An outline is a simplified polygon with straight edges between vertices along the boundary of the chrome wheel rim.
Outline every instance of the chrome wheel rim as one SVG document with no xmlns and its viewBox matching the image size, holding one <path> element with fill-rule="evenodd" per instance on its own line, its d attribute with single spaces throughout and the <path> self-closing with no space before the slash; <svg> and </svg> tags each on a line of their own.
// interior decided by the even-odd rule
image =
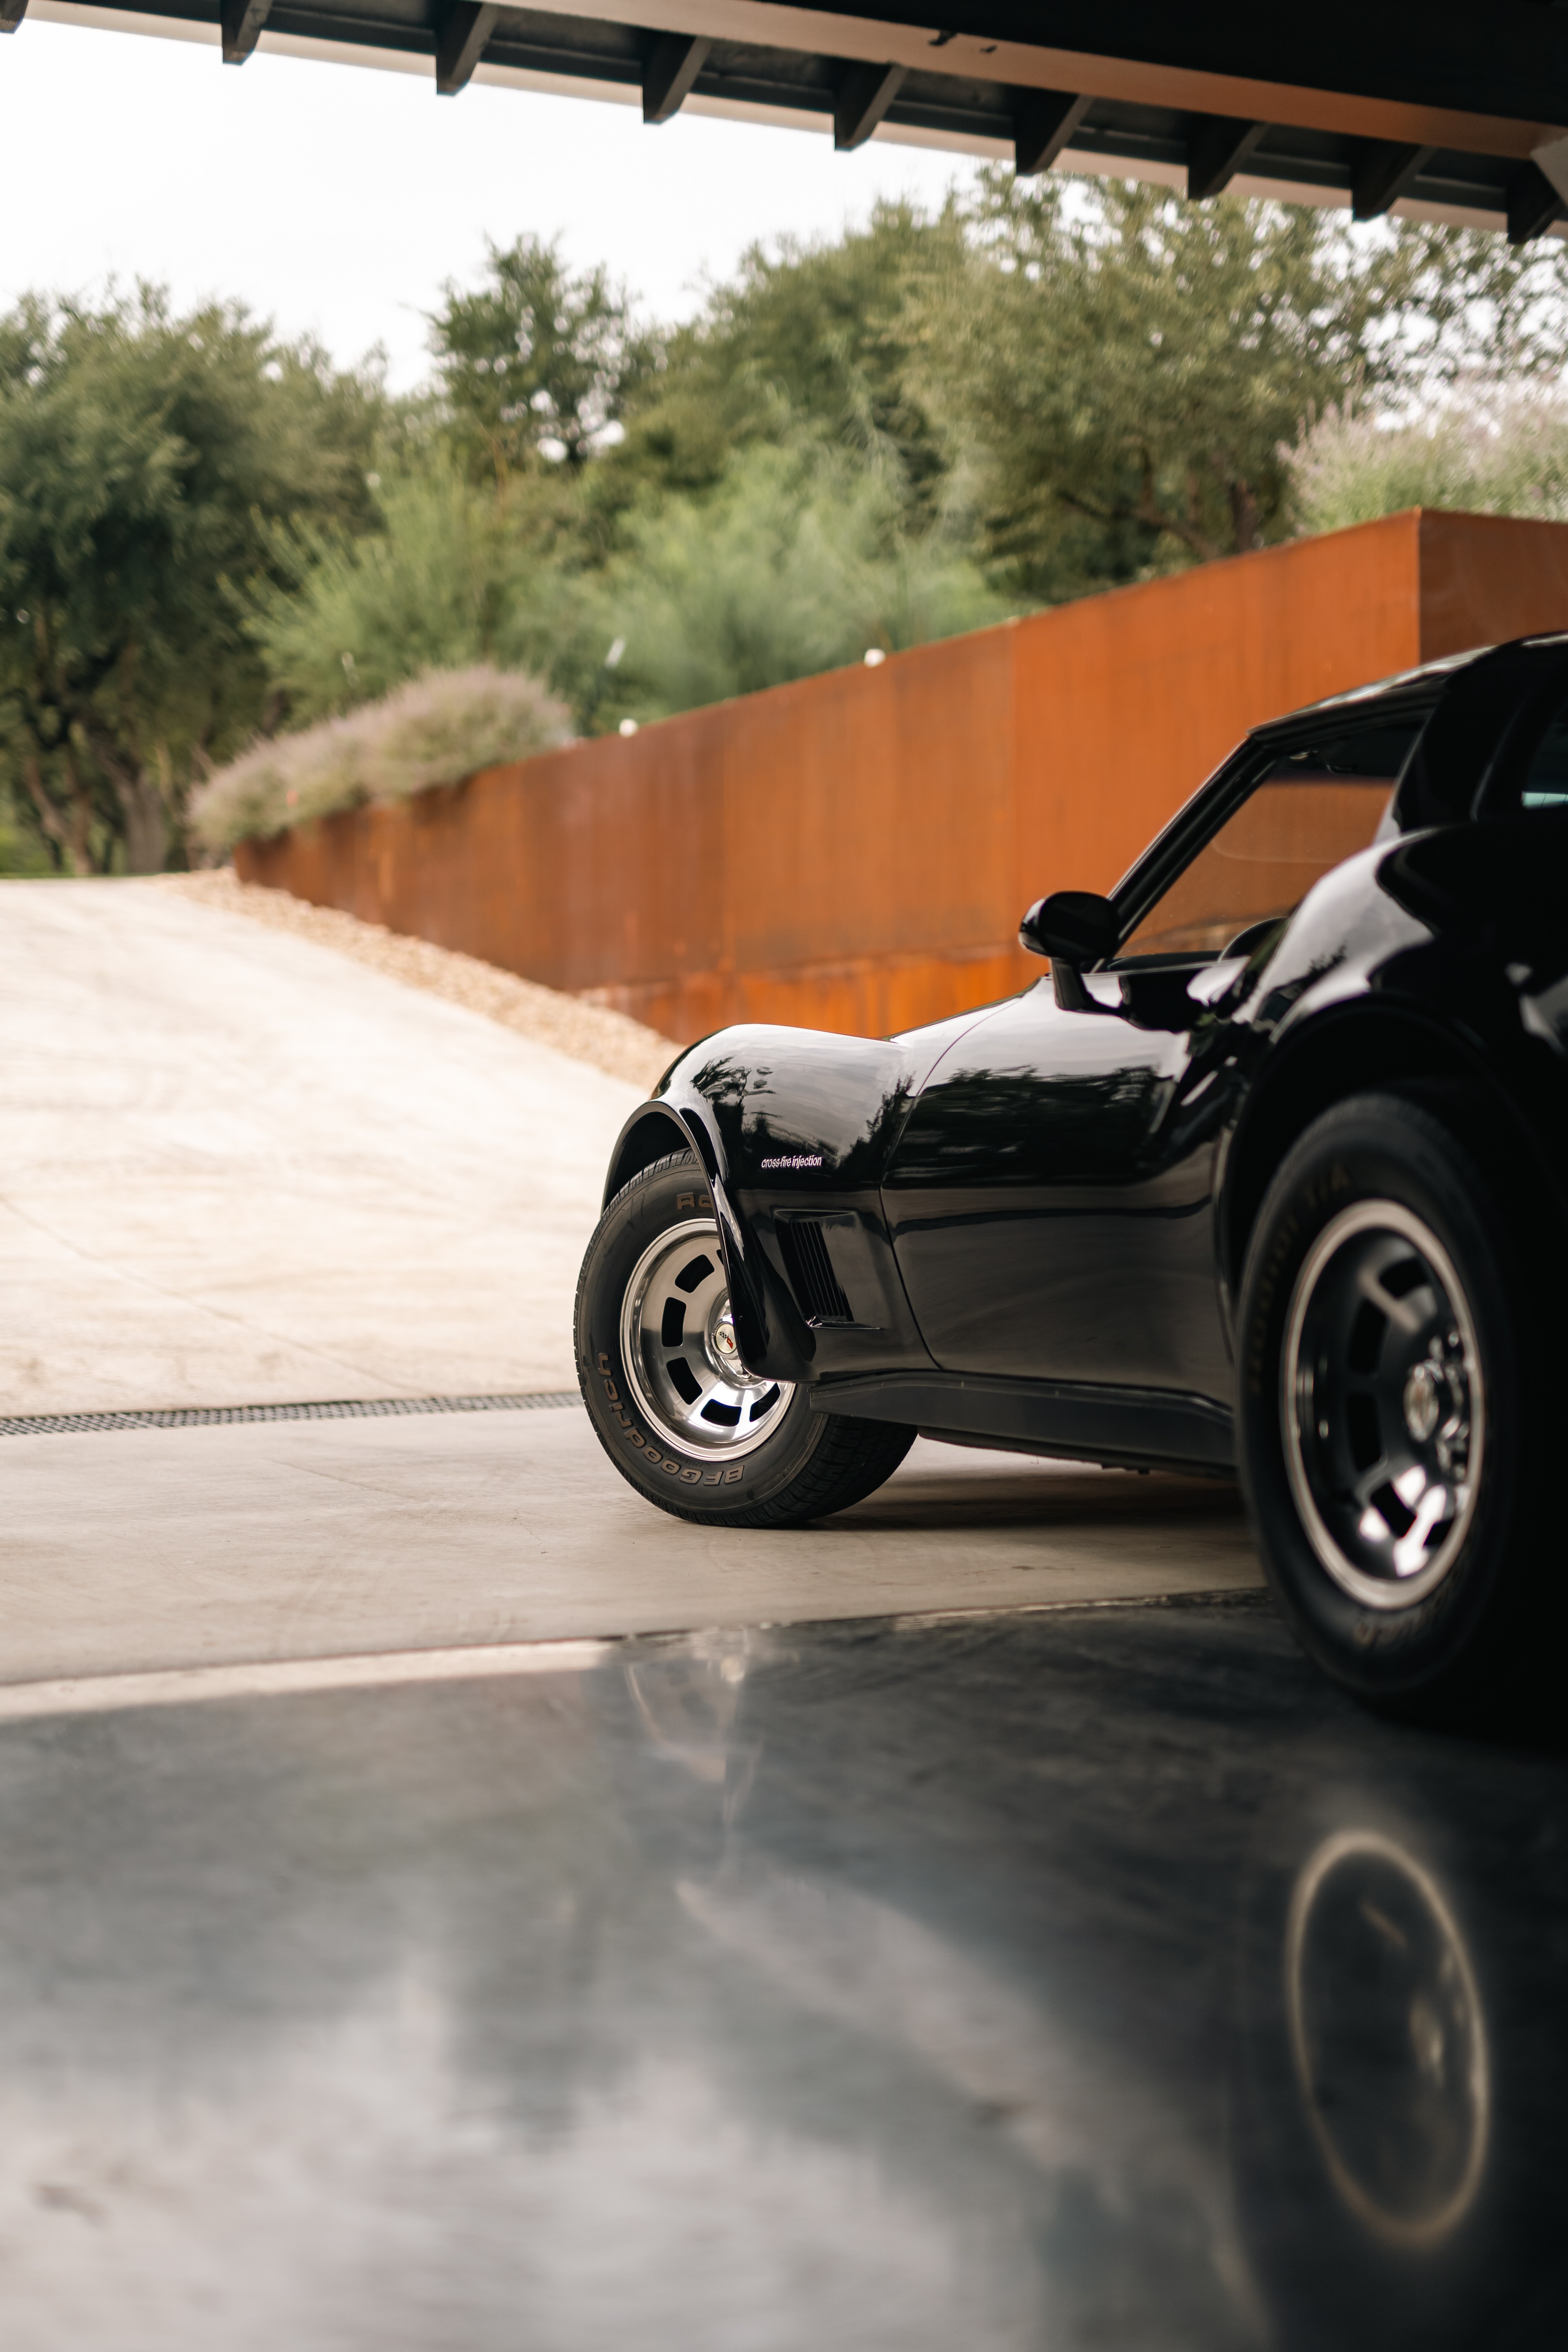
<svg viewBox="0 0 1568 2352">
<path fill-rule="evenodd" d="M 1363 1606 L 1385 1610 L 1410 1607 L 1426 1597 L 1451 1570 L 1473 1522 L 1485 1440 L 1485 1396 L 1473 1322 L 1457 1271 L 1436 1237 L 1413 1212 L 1393 1201 L 1363 1201 L 1342 1212 L 1320 1234 L 1299 1274 L 1290 1302 L 1281 1366 L 1281 1414 L 1288 1474 L 1298 1513 L 1319 1561 L 1340 1588 Z"/>
<path fill-rule="evenodd" d="M 695 1218 L 666 1230 L 643 1252 L 626 1286 L 621 1312 L 621 1348 L 628 1381 L 641 1412 L 665 1445 L 693 1457 L 732 1460 L 752 1452 L 773 1433 L 793 1397 L 795 1387 L 750 1373 L 736 1342 L 716 1223 Z"/>
</svg>

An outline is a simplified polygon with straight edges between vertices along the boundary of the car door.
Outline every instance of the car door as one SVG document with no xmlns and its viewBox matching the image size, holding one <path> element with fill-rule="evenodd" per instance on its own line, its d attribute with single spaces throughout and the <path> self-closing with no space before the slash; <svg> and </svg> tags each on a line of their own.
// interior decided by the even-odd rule
<svg viewBox="0 0 1568 2352">
<path fill-rule="evenodd" d="M 1408 715 L 1391 724 L 1357 723 L 1253 755 L 1222 774 L 1193 810 L 1173 876 L 1171 845 L 1162 844 L 1159 896 L 1142 913 L 1139 866 L 1117 897 L 1131 928 L 1116 960 L 1072 990 L 1044 981 L 963 1034 L 918 1097 L 884 1175 L 884 1203 L 899 1265 L 928 1349 L 944 1371 L 1175 1391 L 1229 1403 L 1232 1380 L 1216 1285 L 1213 1211 L 1216 1150 L 1241 1078 L 1228 1016 L 1289 912 L 1316 879 L 1373 839 L 1420 724 Z"/>
<path fill-rule="evenodd" d="M 1196 1118 L 1194 1037 L 1186 1025 L 1139 1025 L 1128 1017 L 1119 976 L 1089 976 L 1089 1010 L 1064 1010 L 1048 979 L 970 1032 L 916 1103 L 888 1170 L 883 1202 L 906 1289 L 927 1347 L 943 1370 L 1035 1379 L 1175 1388 L 1223 1400 L 1229 1383 L 1213 1281 L 1213 1122 Z"/>
</svg>

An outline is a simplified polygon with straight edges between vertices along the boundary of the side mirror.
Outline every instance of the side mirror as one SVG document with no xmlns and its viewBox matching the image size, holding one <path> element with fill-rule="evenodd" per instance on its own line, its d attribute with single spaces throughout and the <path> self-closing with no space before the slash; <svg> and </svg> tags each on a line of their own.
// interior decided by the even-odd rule
<svg viewBox="0 0 1568 2352">
<path fill-rule="evenodd" d="M 1093 893 L 1068 890 L 1056 892 L 1036 902 L 1024 916 L 1018 934 L 1020 944 L 1028 951 L 1060 961 L 1076 970 L 1113 955 L 1120 941 L 1117 911 L 1109 900 Z"/>
</svg>

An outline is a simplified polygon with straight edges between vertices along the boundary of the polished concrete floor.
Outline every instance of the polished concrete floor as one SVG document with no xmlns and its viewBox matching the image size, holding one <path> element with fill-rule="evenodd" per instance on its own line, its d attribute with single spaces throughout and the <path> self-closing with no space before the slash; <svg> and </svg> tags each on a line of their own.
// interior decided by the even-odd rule
<svg viewBox="0 0 1568 2352">
<path fill-rule="evenodd" d="M 535 1652 L 530 1670 L 449 1680 L 0 1721 L 0 2338 L 11 2352 L 365 2348 L 365 2352 L 1000 2352 L 1449 2346 L 1504 2352 L 1568 2341 L 1562 2215 L 1568 1769 L 1561 1756 L 1383 1726 L 1341 1701 L 1302 1664 L 1261 1599 L 917 1625 L 754 1630 Z"/>
</svg>

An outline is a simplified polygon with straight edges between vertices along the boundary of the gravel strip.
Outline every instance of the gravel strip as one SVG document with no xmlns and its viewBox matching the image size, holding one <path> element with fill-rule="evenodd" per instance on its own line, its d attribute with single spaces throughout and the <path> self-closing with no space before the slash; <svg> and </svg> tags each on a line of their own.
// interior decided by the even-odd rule
<svg viewBox="0 0 1568 2352">
<path fill-rule="evenodd" d="M 280 890 L 239 882 L 230 868 L 155 877 L 155 886 L 204 905 L 243 916 L 341 952 L 399 982 L 461 1005 L 529 1038 L 649 1091 L 681 1047 L 621 1013 L 526 980 L 468 955 L 375 926 L 341 910 L 319 908 Z"/>
</svg>

